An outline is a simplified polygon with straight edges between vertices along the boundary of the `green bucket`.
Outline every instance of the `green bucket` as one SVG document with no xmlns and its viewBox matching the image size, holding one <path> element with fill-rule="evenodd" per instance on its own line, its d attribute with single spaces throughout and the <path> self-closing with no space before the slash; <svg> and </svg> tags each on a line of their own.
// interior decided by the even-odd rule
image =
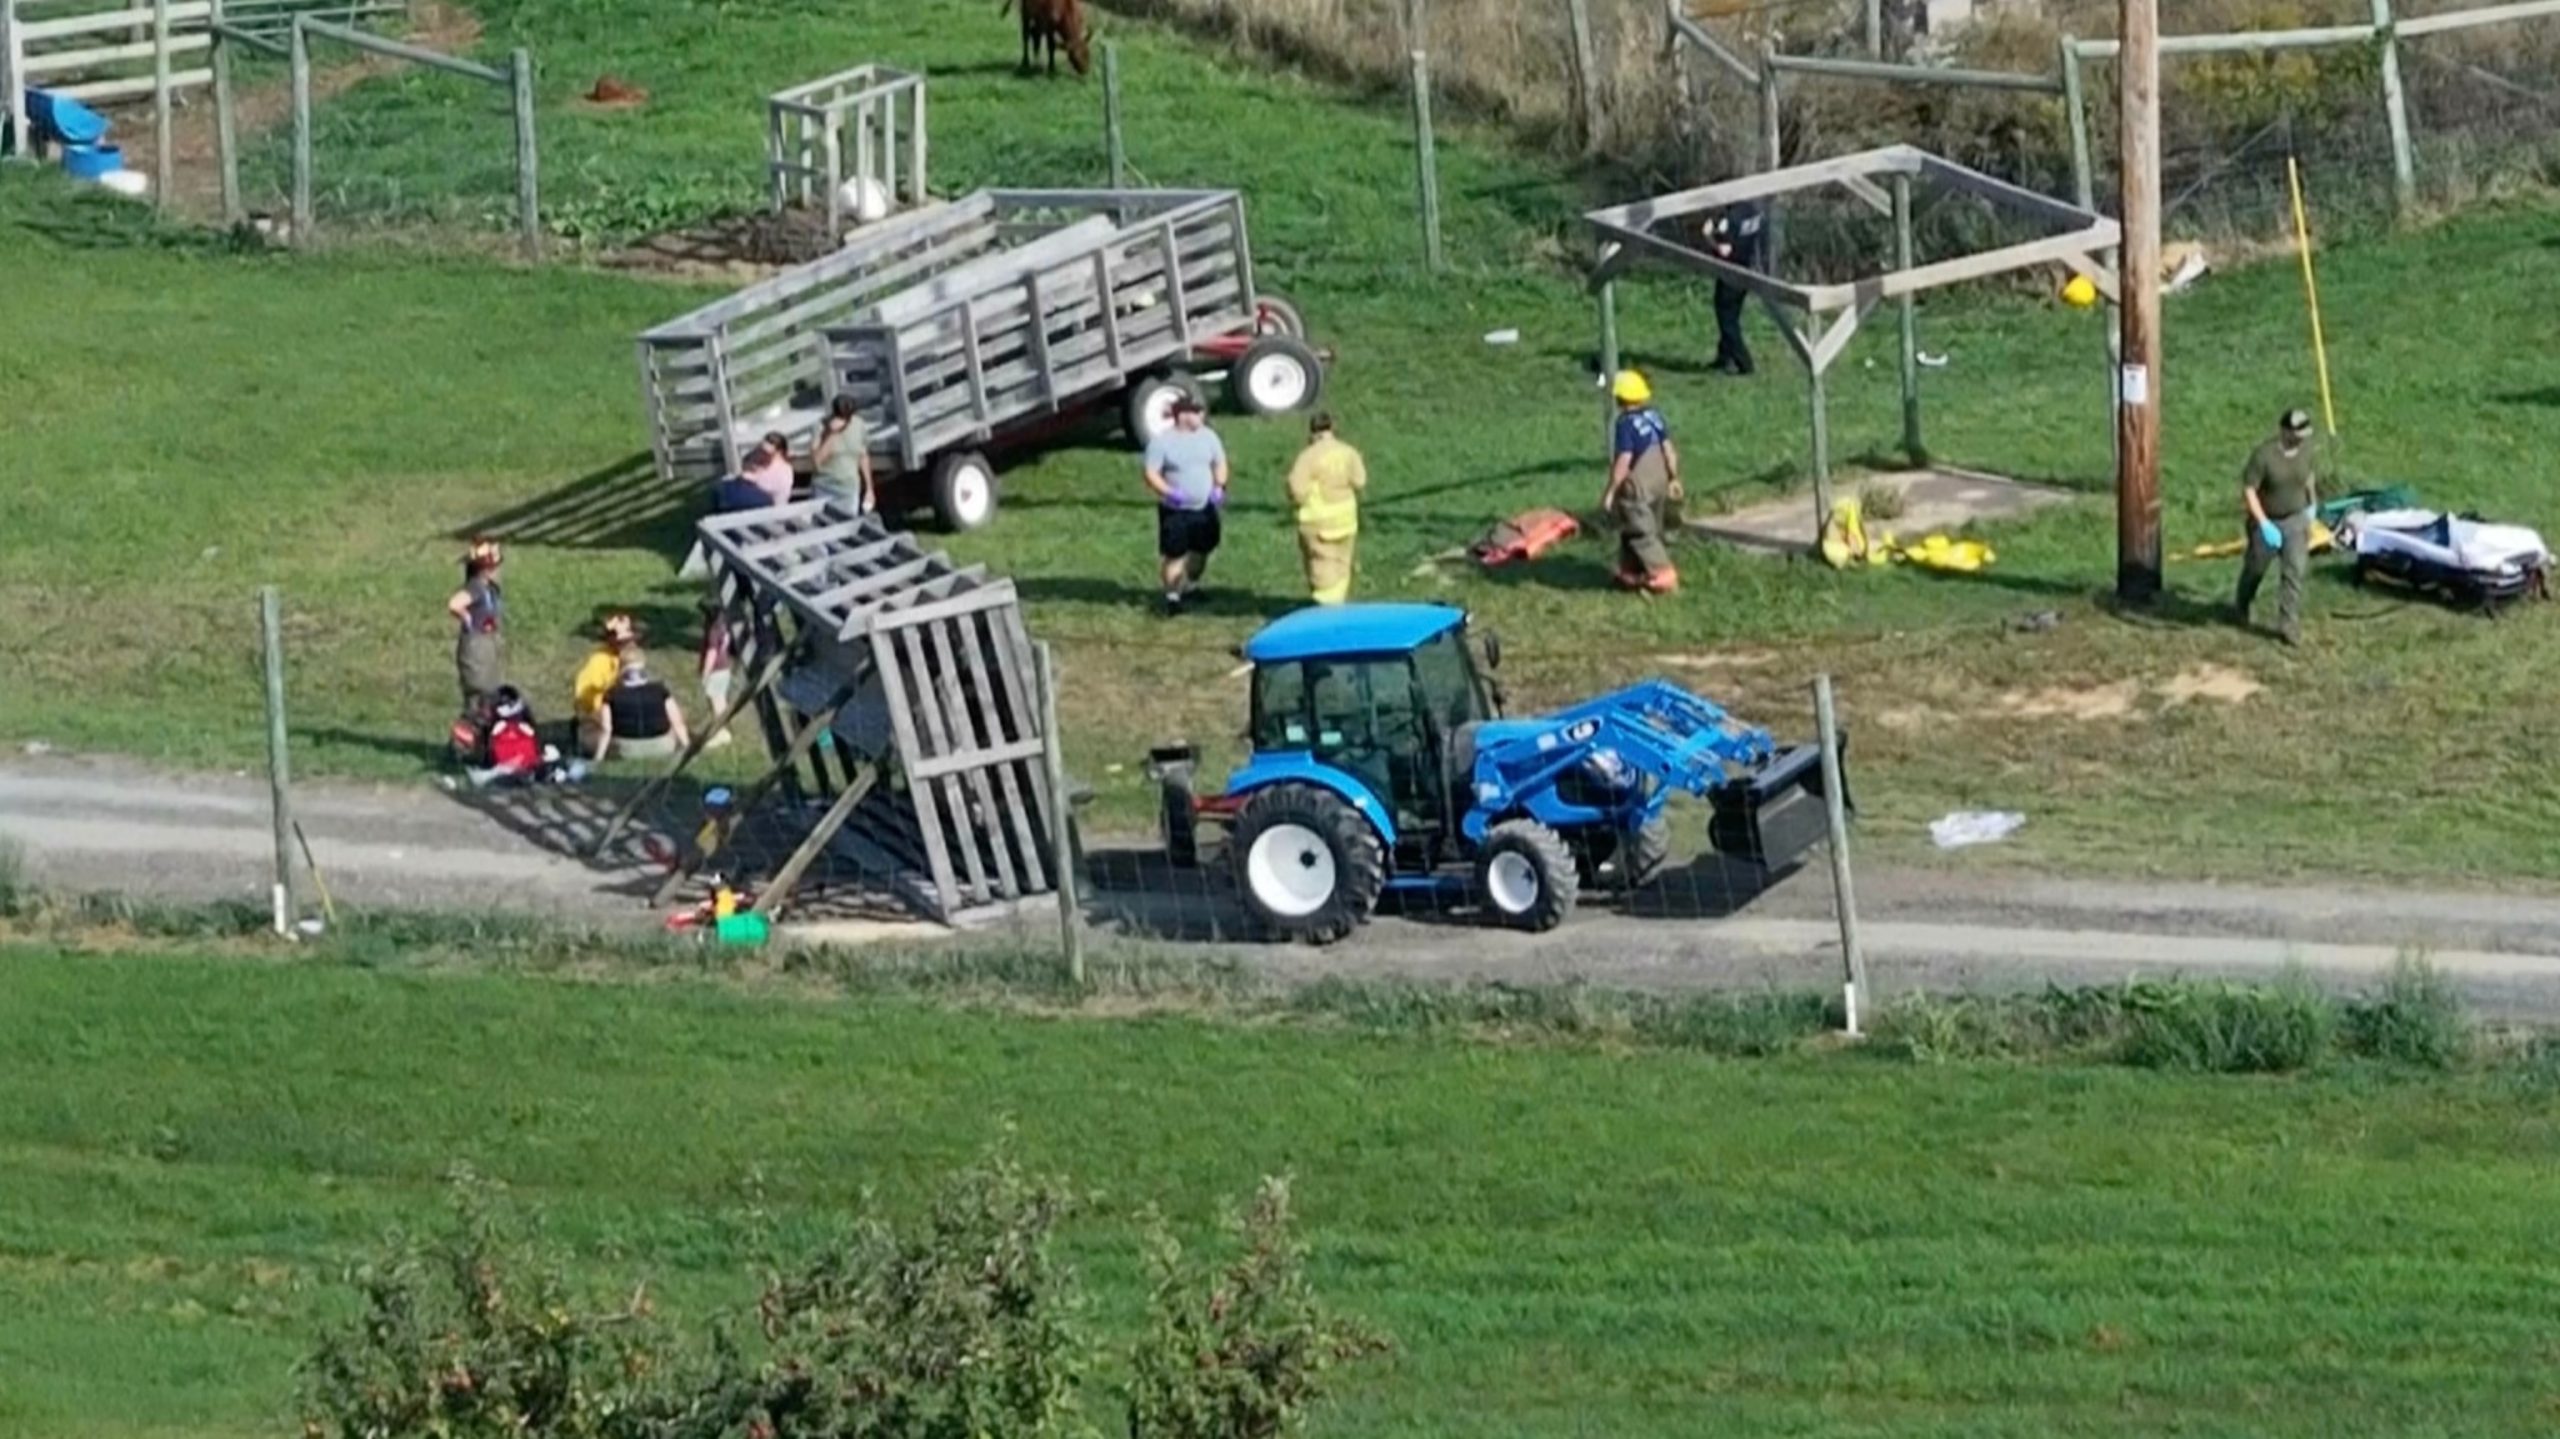
<svg viewBox="0 0 2560 1439">
<path fill-rule="evenodd" d="M 716 942 L 726 945 L 753 946 L 763 944 L 769 938 L 770 926 L 766 916 L 751 912 L 744 912 L 717 920 L 715 926 Z"/>
</svg>

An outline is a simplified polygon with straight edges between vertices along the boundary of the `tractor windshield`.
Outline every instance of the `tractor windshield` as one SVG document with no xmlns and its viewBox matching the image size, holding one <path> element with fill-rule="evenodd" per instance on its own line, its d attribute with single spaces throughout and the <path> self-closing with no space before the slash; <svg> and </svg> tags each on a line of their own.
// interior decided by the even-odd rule
<svg viewBox="0 0 2560 1439">
<path fill-rule="evenodd" d="M 1454 627 L 1414 650 L 1413 658 L 1414 671 L 1422 702 L 1441 734 L 1452 733 L 1466 725 L 1494 717 L 1493 707 L 1465 642 L 1464 630 Z"/>
</svg>

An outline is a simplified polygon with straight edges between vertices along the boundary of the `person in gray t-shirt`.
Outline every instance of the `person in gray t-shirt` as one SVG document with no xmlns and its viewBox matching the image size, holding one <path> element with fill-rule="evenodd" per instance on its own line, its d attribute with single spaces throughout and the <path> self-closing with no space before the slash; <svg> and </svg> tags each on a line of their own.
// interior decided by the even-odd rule
<svg viewBox="0 0 2560 1439">
<path fill-rule="evenodd" d="M 1199 402 L 1185 397 L 1174 405 L 1174 427 L 1149 442 L 1144 457 L 1144 479 L 1158 501 L 1158 542 L 1164 605 L 1167 613 L 1177 613 L 1196 588 L 1222 538 L 1221 512 L 1230 471 L 1222 440 L 1206 426 Z"/>
</svg>

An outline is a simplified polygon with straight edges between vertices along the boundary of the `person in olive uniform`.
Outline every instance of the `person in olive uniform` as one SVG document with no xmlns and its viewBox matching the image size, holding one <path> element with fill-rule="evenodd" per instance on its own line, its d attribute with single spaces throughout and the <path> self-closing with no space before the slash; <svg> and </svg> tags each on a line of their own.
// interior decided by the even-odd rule
<svg viewBox="0 0 2560 1439">
<path fill-rule="evenodd" d="M 1765 247 L 1765 212 L 1758 201 L 1744 201 L 1718 212 L 1704 223 L 1704 238 L 1711 253 L 1718 259 L 1755 270 L 1761 269 Z M 1739 377 L 1754 373 L 1753 359 L 1743 336 L 1742 318 L 1748 291 L 1721 277 L 1715 285 L 1714 306 L 1718 330 L 1718 350 L 1710 369 Z"/>
<path fill-rule="evenodd" d="M 2293 408 L 2280 417 L 2277 433 L 2254 449 L 2242 474 L 2242 496 L 2247 519 L 2246 551 L 2236 593 L 2235 620 L 2248 626 L 2256 595 L 2271 562 L 2278 566 L 2278 634 L 2287 645 L 2299 645 L 2302 594 L 2318 488 L 2310 442 L 2311 419 L 2305 411 Z"/>
</svg>

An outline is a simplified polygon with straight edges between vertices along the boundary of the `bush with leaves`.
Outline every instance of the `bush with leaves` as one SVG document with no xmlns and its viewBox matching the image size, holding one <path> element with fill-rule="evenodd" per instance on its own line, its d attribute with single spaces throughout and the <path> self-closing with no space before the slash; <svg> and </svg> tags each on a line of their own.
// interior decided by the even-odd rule
<svg viewBox="0 0 2560 1439">
<path fill-rule="evenodd" d="M 664 1349 L 645 1289 L 635 1289 L 619 1303 L 590 1306 L 573 1297 L 557 1263 L 498 1222 L 482 1181 L 462 1170 L 452 1180 L 455 1223 L 431 1244 L 396 1238 L 384 1254 L 350 1272 L 362 1306 L 353 1322 L 325 1334 L 304 1370 L 304 1432 L 308 1439 L 382 1439 L 430 1435 L 445 1439 L 616 1439 L 637 1435 Z"/>
<path fill-rule="evenodd" d="M 1243 1252 L 1221 1269 L 1210 1273 L 1191 1263 L 1159 1217 L 1150 1221 L 1151 1327 L 1133 1355 L 1129 1432 L 1133 1439 L 1268 1439 L 1298 1431 L 1338 1365 L 1385 1351 L 1385 1339 L 1353 1321 L 1336 1317 L 1319 1304 L 1305 1273 L 1304 1250 L 1294 1233 L 1287 1180 L 1266 1178 L 1249 1208 L 1234 1221 Z"/>
<path fill-rule="evenodd" d="M 974 1439 L 978 1436 L 1035 1439 L 1088 1433 L 1076 1404 L 1091 1350 L 1076 1321 L 1082 1304 L 1073 1274 L 1053 1253 L 1054 1235 L 1075 1204 L 1061 1180 L 1029 1174 L 1002 1150 L 948 1181 L 922 1225 L 911 1233 L 869 1216 L 844 1240 L 786 1274 L 770 1275 L 756 1315 L 761 1348 L 753 1355 L 723 1336 L 707 1372 L 687 1396 L 660 1409 L 658 1431 L 674 1439 Z"/>
</svg>

